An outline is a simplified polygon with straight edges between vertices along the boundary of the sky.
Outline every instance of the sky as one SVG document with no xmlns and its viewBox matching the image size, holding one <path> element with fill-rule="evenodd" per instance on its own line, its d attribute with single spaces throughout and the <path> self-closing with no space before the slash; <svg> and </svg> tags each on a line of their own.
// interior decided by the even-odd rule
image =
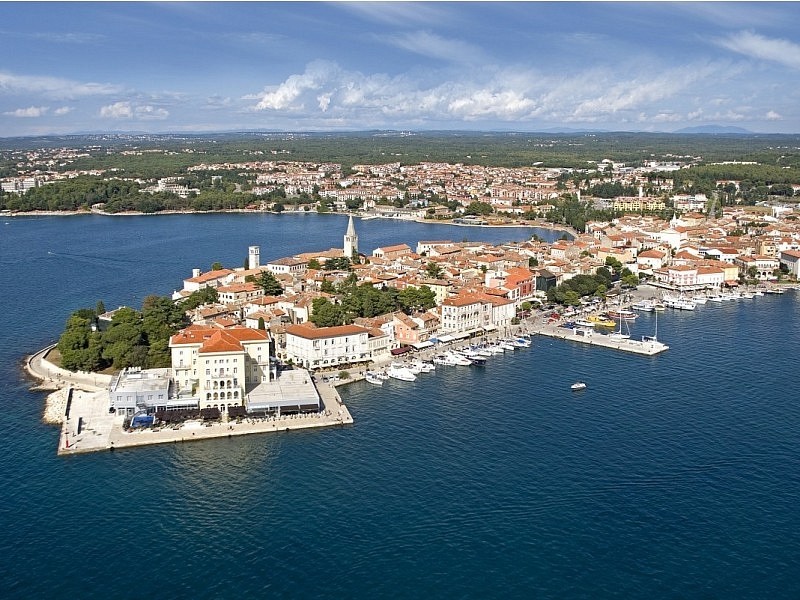
<svg viewBox="0 0 800 600">
<path fill-rule="evenodd" d="M 0 2 L 0 137 L 100 132 L 192 133 L 235 131 L 491 130 L 534 131 L 562 130 L 669 131 L 706 125 L 733 126 L 760 133 L 800 133 L 800 2 L 410 2 Z"/>
</svg>

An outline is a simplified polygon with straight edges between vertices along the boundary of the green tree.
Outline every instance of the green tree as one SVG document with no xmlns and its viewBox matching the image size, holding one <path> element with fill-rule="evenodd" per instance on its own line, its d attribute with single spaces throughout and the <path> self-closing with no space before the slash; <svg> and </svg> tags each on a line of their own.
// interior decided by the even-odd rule
<svg viewBox="0 0 800 600">
<path fill-rule="evenodd" d="M 484 216 L 492 214 L 494 211 L 492 206 L 490 203 L 479 201 L 475 201 L 470 203 L 467 207 L 464 212 L 465 215 L 477 215 Z"/>
<path fill-rule="evenodd" d="M 399 292 L 398 299 L 404 311 L 409 313 L 426 310 L 436 305 L 436 300 L 435 293 L 427 286 L 423 285 L 418 288 L 413 286 L 408 286 Z"/>
<path fill-rule="evenodd" d="M 433 279 L 438 279 L 442 276 L 443 272 L 441 265 L 432 261 L 427 263 L 425 271 L 427 276 Z"/>
<path fill-rule="evenodd" d="M 216 288 L 208 287 L 204 287 L 193 292 L 184 300 L 180 304 L 180 308 L 186 311 L 194 309 L 205 304 L 212 304 L 217 302 L 219 298 Z"/>
<path fill-rule="evenodd" d="M 256 278 L 255 283 L 264 290 L 265 295 L 272 296 L 279 296 L 283 294 L 284 289 L 273 273 L 269 271 L 263 271 L 260 276 Z"/>
<path fill-rule="evenodd" d="M 341 307 L 333 304 L 327 298 L 315 298 L 312 302 L 312 313 L 309 318 L 313 323 L 319 327 L 327 327 L 336 326 L 344 324 L 344 313 Z"/>
<path fill-rule="evenodd" d="M 330 271 L 337 270 L 345 271 L 351 269 L 351 262 L 350 258 L 346 257 L 337 257 L 326 260 L 322 269 Z"/>
<path fill-rule="evenodd" d="M 308 269 L 319 270 L 322 268 L 320 263 L 318 259 L 314 258 L 312 258 L 312 259 L 308 261 L 307 267 Z"/>
</svg>

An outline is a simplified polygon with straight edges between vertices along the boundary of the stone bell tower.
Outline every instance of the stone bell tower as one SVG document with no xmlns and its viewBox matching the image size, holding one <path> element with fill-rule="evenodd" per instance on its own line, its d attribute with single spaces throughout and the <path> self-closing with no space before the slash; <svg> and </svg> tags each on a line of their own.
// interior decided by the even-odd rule
<svg viewBox="0 0 800 600">
<path fill-rule="evenodd" d="M 358 252 L 358 237 L 355 230 L 352 215 L 349 218 L 347 230 L 344 236 L 344 256 L 348 258 L 352 258 L 353 254 Z"/>
<path fill-rule="evenodd" d="M 251 270 L 259 268 L 260 264 L 260 246 L 250 246 L 248 254 L 248 269 Z"/>
</svg>

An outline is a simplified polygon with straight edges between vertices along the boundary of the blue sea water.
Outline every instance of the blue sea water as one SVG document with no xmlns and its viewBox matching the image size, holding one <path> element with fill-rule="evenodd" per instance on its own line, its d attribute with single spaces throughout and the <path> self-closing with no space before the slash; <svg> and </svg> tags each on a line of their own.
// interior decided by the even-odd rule
<svg viewBox="0 0 800 600">
<path fill-rule="evenodd" d="M 702 306 L 692 312 L 666 312 L 658 316 L 658 337 L 672 347 L 657 357 L 639 357 L 537 336 L 531 348 L 491 358 L 485 368 L 440 368 L 412 383 L 389 381 L 380 390 L 361 382 L 340 389 L 356 423 L 347 428 L 274 434 L 57 458 L 57 429 L 40 423 L 45 394 L 31 391 L 19 368 L 22 357 L 55 340 L 71 311 L 103 300 L 108 308 L 123 304 L 137 306 L 148 293 L 169 294 L 195 266 L 207 270 L 212 262 L 241 266 L 250 244 L 260 244 L 262 260 L 306 250 L 341 246 L 345 220 L 331 216 L 205 215 L 201 216 L 12 218 L 0 227 L 0 263 L 5 280 L 0 292 L 4 330 L 0 352 L 1 476 L 0 583 L 3 598 L 285 597 L 366 598 L 799 598 L 796 564 L 800 564 L 800 416 L 794 364 L 800 336 L 798 292 Z M 524 240 L 531 231 L 466 228 L 374 220 L 356 223 L 361 248 L 426 239 Z M 655 316 L 643 314 L 634 325 L 634 335 L 653 333 Z M 574 393 L 568 387 L 576 378 L 588 382 L 586 391 Z"/>
</svg>

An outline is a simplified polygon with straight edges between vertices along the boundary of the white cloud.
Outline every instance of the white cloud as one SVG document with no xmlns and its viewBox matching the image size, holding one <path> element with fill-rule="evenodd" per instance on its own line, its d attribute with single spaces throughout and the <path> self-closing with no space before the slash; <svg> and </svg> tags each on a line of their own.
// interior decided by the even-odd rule
<svg viewBox="0 0 800 600">
<path fill-rule="evenodd" d="M 794 69 L 800 69 L 800 45 L 787 40 L 767 38 L 753 32 L 744 31 L 734 34 L 722 39 L 717 40 L 717 44 L 724 48 L 752 58 L 775 62 Z"/>
<path fill-rule="evenodd" d="M 100 108 L 100 112 L 99 114 L 101 118 L 124 119 L 128 119 L 133 117 L 133 111 L 131 103 L 129 102 L 120 101 L 113 104 L 104 106 Z"/>
<path fill-rule="evenodd" d="M 766 113 L 765 117 L 767 120 L 774 121 L 782 120 L 783 119 L 782 115 L 774 111 L 771 110 Z"/>
<path fill-rule="evenodd" d="M 163 120 L 169 117 L 169 113 L 166 109 L 149 105 L 144 105 L 142 106 L 137 106 L 134 110 L 134 114 L 137 119 L 144 120 Z"/>
<path fill-rule="evenodd" d="M 68 114 L 74 110 L 74 107 L 64 106 L 58 108 L 53 111 L 53 114 L 57 116 L 62 116 Z"/>
<path fill-rule="evenodd" d="M 37 118 L 45 115 L 49 109 L 48 107 L 42 107 L 30 106 L 32 107 L 22 108 L 2 113 L 5 115 L 23 118 Z"/>
<path fill-rule="evenodd" d="M 7 39 L 12 38 L 27 40 L 33 40 L 37 43 L 45 42 L 67 44 L 90 44 L 104 42 L 107 38 L 105 35 L 92 33 L 70 32 L 29 32 L 9 30 L 0 30 L 0 35 Z"/>
<path fill-rule="evenodd" d="M 460 40 L 447 39 L 427 31 L 419 31 L 417 32 L 408 32 L 391 36 L 382 35 L 375 38 L 380 41 L 384 41 L 396 47 L 430 58 L 457 63 L 473 63 L 485 61 L 485 55 L 481 49 Z"/>
<path fill-rule="evenodd" d="M 128 101 L 120 101 L 115 103 L 101 107 L 99 113 L 101 118 L 118 119 L 157 120 L 163 120 L 169 117 L 169 113 L 166 109 L 149 105 L 135 105 Z"/>
<path fill-rule="evenodd" d="M 213 95 L 206 98 L 204 109 L 219 109 L 229 107 L 232 103 L 232 99 L 229 97 L 225 97 L 218 95 Z"/>
<path fill-rule="evenodd" d="M 120 92 L 122 87 L 116 85 L 85 82 L 78 82 L 66 79 L 50 77 L 18 75 L 6 72 L 0 72 L 0 94 L 34 94 L 53 99 L 70 99 L 81 97 L 100 95 L 107 95 Z"/>
<path fill-rule="evenodd" d="M 638 68 L 593 69 L 567 74 L 549 75 L 533 70 L 519 68 L 495 69 L 466 69 L 461 73 L 448 72 L 449 77 L 413 77 L 409 75 L 364 74 L 345 70 L 333 63 L 314 62 L 308 65 L 303 73 L 292 75 L 258 95 L 250 95 L 244 99 L 254 102 L 250 110 L 271 112 L 277 117 L 314 120 L 324 118 L 327 123 L 337 119 L 354 126 L 443 122 L 512 122 L 522 125 L 535 122 L 572 123 L 635 122 L 672 122 L 703 117 L 705 108 L 720 116 L 719 108 L 703 102 L 702 98 L 714 99 L 721 72 L 731 77 L 740 70 L 727 64 L 692 64 L 670 69 Z M 741 121 L 740 113 L 729 112 L 730 118 Z"/>
<path fill-rule="evenodd" d="M 348 2 L 338 4 L 338 7 L 355 13 L 359 16 L 376 22 L 385 23 L 393 26 L 415 24 L 424 24 L 448 22 L 453 21 L 453 15 L 448 11 L 442 10 L 442 4 L 436 4 L 413 2 Z"/>
<path fill-rule="evenodd" d="M 327 81 L 331 79 L 339 69 L 336 65 L 321 61 L 317 61 L 308 65 L 304 73 L 290 76 L 287 80 L 273 89 L 263 93 L 260 101 L 255 105 L 254 110 L 300 110 L 304 108 L 303 102 L 296 102 L 305 92 L 317 90 Z"/>
</svg>

